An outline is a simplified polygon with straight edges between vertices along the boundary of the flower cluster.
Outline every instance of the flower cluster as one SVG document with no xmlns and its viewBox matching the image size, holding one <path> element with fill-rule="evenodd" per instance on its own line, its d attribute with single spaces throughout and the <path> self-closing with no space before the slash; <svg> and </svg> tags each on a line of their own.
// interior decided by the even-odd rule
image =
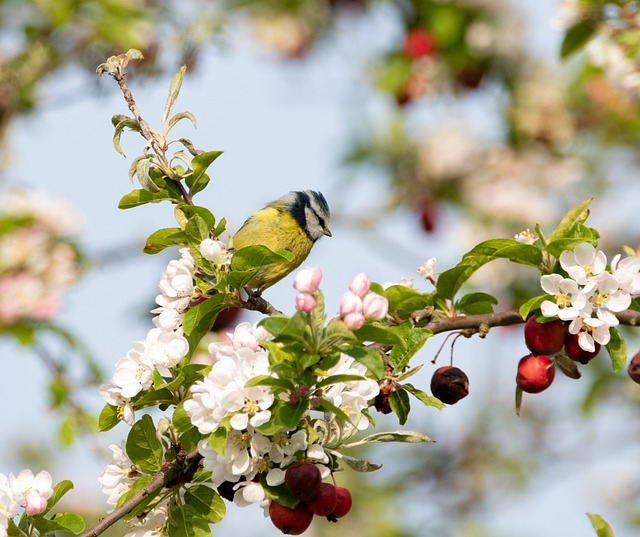
<svg viewBox="0 0 640 537">
<path fill-rule="evenodd" d="M 541 305 L 542 314 L 547 317 L 557 317 L 564 321 L 570 322 L 568 330 L 573 334 L 579 334 L 578 342 L 582 349 L 591 352 L 595 350 L 595 343 L 606 345 L 610 339 L 610 327 L 620 324 L 615 314 L 629 308 L 632 299 L 640 295 L 640 257 L 631 256 L 624 259 L 618 254 L 613 258 L 608 271 L 606 255 L 601 251 L 597 250 L 587 242 L 579 244 L 573 251 L 564 251 L 559 258 L 560 264 L 569 277 L 558 274 L 545 275 L 541 277 L 541 285 L 543 290 L 553 296 L 552 300 L 544 300 Z"/>
<path fill-rule="evenodd" d="M 371 281 L 366 273 L 359 273 L 352 280 L 349 289 L 342 297 L 340 305 L 340 316 L 350 330 L 356 330 L 362 327 L 366 320 L 380 320 L 385 318 L 387 314 L 389 305 L 387 299 L 381 295 L 370 291 Z"/>
<path fill-rule="evenodd" d="M 161 294 L 156 297 L 157 307 L 151 312 L 157 314 L 153 321 L 155 327 L 148 332 L 145 340 L 136 341 L 131 349 L 116 364 L 114 373 L 109 383 L 103 384 L 100 388 L 100 393 L 106 402 L 117 407 L 124 421 L 131 425 L 135 422 L 131 400 L 141 392 L 150 389 L 153 383 L 153 372 L 157 371 L 166 376 L 189 353 L 189 346 L 182 329 L 182 318 L 195 296 L 194 277 L 196 265 L 187 247 L 180 249 L 182 256 L 180 260 L 171 260 L 161 277 L 159 285 Z"/>
<path fill-rule="evenodd" d="M 326 377 L 319 377 L 313 386 L 300 386 L 294 391 L 274 395 L 268 385 L 252 385 L 250 380 L 263 375 L 277 379 L 276 375 L 269 372 L 268 352 L 259 344 L 270 336 L 262 328 L 242 322 L 230 336 L 228 343 L 213 343 L 208 347 L 214 362 L 211 371 L 203 380 L 195 382 L 191 389 L 192 398 L 185 401 L 184 408 L 199 432 L 208 435 L 223 427 L 228 427 L 229 431 L 223 450 L 214 450 L 207 435 L 197 445 L 204 458 L 203 467 L 211 472 L 213 486 L 230 489 L 229 496 L 239 506 L 263 502 L 267 496 L 256 476 L 262 475 L 270 487 L 283 484 L 285 471 L 289 465 L 302 459 L 317 463 L 324 478 L 330 474 L 329 457 L 323 446 L 326 430 L 324 419 L 313 419 L 309 409 L 304 415 L 306 427 L 269 433 L 258 429 L 270 420 L 274 406 L 298 403 L 302 398 L 310 401 L 309 408 L 313 409 L 313 401 L 321 397 L 343 411 L 349 418 L 343 434 L 367 428 L 370 423 L 361 412 L 378 393 L 378 382 L 365 378 L 366 368 L 345 355 L 341 356 L 337 364 L 326 372 Z M 332 384 L 323 388 L 315 387 L 325 379 L 335 375 L 359 376 L 362 380 L 352 380 Z M 301 281 L 307 276 L 301 276 L 296 286 L 302 287 Z"/>
<path fill-rule="evenodd" d="M 13 473 L 8 476 L 0 474 L 0 537 L 7 537 L 9 522 L 19 511 L 22 506 L 27 516 L 33 516 L 43 513 L 47 507 L 47 500 L 53 495 L 52 480 L 51 475 L 44 470 L 35 475 L 30 469 L 24 469 L 16 477 Z"/>
<path fill-rule="evenodd" d="M 79 252 L 69 238 L 76 232 L 77 224 L 72 210 L 66 203 L 24 191 L 13 190 L 7 193 L 2 218 L 7 221 L 0 231 L 0 325 L 14 324 L 23 321 L 49 319 L 60 310 L 63 289 L 75 281 L 79 274 Z"/>
</svg>

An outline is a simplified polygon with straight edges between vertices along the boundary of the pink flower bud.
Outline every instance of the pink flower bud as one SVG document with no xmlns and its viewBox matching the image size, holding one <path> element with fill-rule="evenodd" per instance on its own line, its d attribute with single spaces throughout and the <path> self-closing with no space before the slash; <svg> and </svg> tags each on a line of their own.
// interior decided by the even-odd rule
<svg viewBox="0 0 640 537">
<path fill-rule="evenodd" d="M 296 308 L 301 311 L 305 313 L 310 313 L 316 306 L 316 300 L 311 294 L 307 293 L 303 293 L 296 296 Z"/>
<path fill-rule="evenodd" d="M 315 267 L 305 267 L 299 271 L 294 281 L 293 287 L 301 293 L 314 293 L 318 290 L 320 282 L 321 282 L 322 274 L 319 268 Z"/>
<path fill-rule="evenodd" d="M 363 300 L 363 312 L 366 319 L 373 320 L 382 320 L 387 314 L 389 305 L 388 300 L 384 297 L 375 293 L 368 293 Z"/>
<path fill-rule="evenodd" d="M 371 282 L 367 274 L 362 272 L 355 276 L 352 280 L 349 288 L 351 292 L 352 292 L 359 297 L 363 298 L 369 290 Z"/>
<path fill-rule="evenodd" d="M 38 491 L 33 489 L 25 495 L 25 510 L 27 515 L 32 516 L 37 515 L 41 513 L 46 509 L 47 505 L 47 499 L 41 496 Z"/>
<path fill-rule="evenodd" d="M 363 305 L 362 304 L 362 299 L 349 290 L 343 294 L 340 305 L 340 314 L 343 318 L 347 315 L 352 313 L 356 313 L 361 314 Z"/>
<path fill-rule="evenodd" d="M 350 313 L 343 317 L 343 321 L 350 330 L 356 330 L 360 328 L 364 325 L 365 321 L 365 316 L 361 313 Z"/>
</svg>

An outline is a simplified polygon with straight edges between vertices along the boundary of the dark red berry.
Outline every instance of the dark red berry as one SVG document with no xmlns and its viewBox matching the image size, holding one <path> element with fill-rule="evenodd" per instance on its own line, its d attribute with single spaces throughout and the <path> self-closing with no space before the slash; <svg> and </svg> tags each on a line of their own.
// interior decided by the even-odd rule
<svg viewBox="0 0 640 537">
<path fill-rule="evenodd" d="M 273 524 L 277 528 L 283 533 L 287 535 L 299 535 L 305 532 L 310 525 L 314 515 L 304 502 L 300 502 L 293 508 L 286 507 L 272 500 L 269 507 L 269 515 Z"/>
<path fill-rule="evenodd" d="M 524 357 L 519 361 L 516 379 L 516 383 L 524 392 L 531 393 L 538 393 L 549 387 L 555 378 L 555 369 L 552 361 L 546 355 L 535 355 L 531 354 Z"/>
<path fill-rule="evenodd" d="M 292 495 L 303 500 L 309 500 L 318 494 L 322 481 L 321 473 L 317 466 L 311 463 L 297 463 L 288 467 L 285 473 L 285 483 L 286 487 Z"/>
<path fill-rule="evenodd" d="M 565 343 L 566 326 L 558 319 L 543 323 L 539 323 L 534 316 L 530 316 L 525 323 L 524 332 L 525 342 L 530 351 L 535 355 L 551 355 L 561 351 Z"/>
<path fill-rule="evenodd" d="M 337 519 L 344 517 L 350 510 L 352 506 L 352 498 L 351 494 L 347 488 L 337 486 L 335 487 L 337 496 L 337 503 L 335 509 L 326 517 L 330 521 L 337 522 Z"/>
<path fill-rule="evenodd" d="M 640 384 L 640 352 L 638 352 L 632 359 L 629 364 L 627 370 L 629 377 L 635 382 Z"/>
<path fill-rule="evenodd" d="M 322 516 L 326 516 L 332 513 L 336 509 L 338 498 L 336 487 L 329 483 L 323 483 L 322 482 L 319 493 L 306 503 L 309 508 L 315 515 Z"/>
<path fill-rule="evenodd" d="M 388 382 L 384 382 L 380 387 L 380 391 L 374 400 L 374 406 L 378 412 L 385 414 L 389 414 L 392 410 L 390 406 L 389 398 L 392 391 L 392 384 Z"/>
<path fill-rule="evenodd" d="M 467 376 L 463 371 L 456 367 L 450 366 L 444 366 L 437 369 L 432 377 L 430 386 L 433 395 L 445 404 L 454 404 L 465 397 L 469 394 L 469 381 Z"/>
<path fill-rule="evenodd" d="M 600 343 L 594 342 L 594 346 L 595 350 L 591 352 L 581 348 L 578 342 L 579 340 L 579 334 L 572 334 L 567 332 L 565 339 L 565 352 L 570 359 L 585 364 L 597 356 L 601 347 Z"/>
</svg>

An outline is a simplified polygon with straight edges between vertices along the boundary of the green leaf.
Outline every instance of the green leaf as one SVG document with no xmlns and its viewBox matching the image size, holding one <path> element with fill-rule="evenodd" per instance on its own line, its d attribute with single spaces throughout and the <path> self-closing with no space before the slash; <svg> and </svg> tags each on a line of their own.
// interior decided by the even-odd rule
<svg viewBox="0 0 640 537">
<path fill-rule="evenodd" d="M 121 155 L 126 156 L 121 148 L 120 143 L 121 136 L 125 128 L 128 128 L 133 131 L 140 132 L 140 126 L 138 122 L 134 119 L 126 116 L 121 115 L 117 115 L 112 117 L 112 123 L 114 123 L 115 129 L 113 140 L 113 144 L 118 153 L 123 154 Z M 117 123 L 113 122 L 117 119 Z"/>
<path fill-rule="evenodd" d="M 193 218 L 198 217 L 204 220 L 204 227 L 206 228 L 208 237 L 208 231 L 212 229 L 215 225 L 215 217 L 210 210 L 204 207 L 195 205 L 189 205 L 181 202 L 175 210 L 178 211 L 183 215 L 187 222 Z"/>
<path fill-rule="evenodd" d="M 365 366 L 372 375 L 374 379 L 379 380 L 383 378 L 385 373 L 385 368 L 384 361 L 381 354 L 378 351 L 357 346 L 351 346 L 347 347 L 342 347 L 341 351 L 351 357 L 357 362 Z"/>
<path fill-rule="evenodd" d="M 245 271 L 262 268 L 266 265 L 279 262 L 291 262 L 296 257 L 291 252 L 284 250 L 274 252 L 265 246 L 261 245 L 252 245 L 235 251 L 231 263 L 231 269 L 235 271 Z"/>
<path fill-rule="evenodd" d="M 169 537 L 211 537 L 211 532 L 208 521 L 191 505 L 185 504 L 172 511 L 172 515 L 167 526 Z"/>
<path fill-rule="evenodd" d="M 334 451 L 330 452 L 352 469 L 358 472 L 372 472 L 382 468 L 382 465 L 373 463 L 364 459 L 359 459 L 345 455 L 341 453 Z"/>
<path fill-rule="evenodd" d="M 141 419 L 134 424 L 127 438 L 126 445 L 126 452 L 133 464 L 135 465 L 146 474 L 153 474 L 159 470 L 163 462 L 163 451 L 162 446 L 156 435 L 156 430 L 152 418 L 148 415 L 144 415 Z"/>
<path fill-rule="evenodd" d="M 428 294 L 424 294 L 412 288 L 401 285 L 394 285 L 387 288 L 383 293 L 389 302 L 389 311 L 396 314 L 400 319 L 406 319 L 415 311 L 421 310 L 433 305 L 433 293 Z"/>
<path fill-rule="evenodd" d="M 208 442 L 209 446 L 213 448 L 218 454 L 224 455 L 226 443 L 228 435 L 228 430 L 224 427 L 219 427 L 209 435 Z"/>
<path fill-rule="evenodd" d="M 392 392 L 389 397 L 389 404 L 391 409 L 398 417 L 400 425 L 403 425 L 407 421 L 410 409 L 410 403 L 408 393 L 403 387 L 399 387 L 396 391 Z"/>
<path fill-rule="evenodd" d="M 393 442 L 416 443 L 430 443 L 434 441 L 422 433 L 411 431 L 397 431 L 393 432 L 384 432 L 372 434 L 358 441 L 342 445 L 343 448 L 351 448 L 370 443 L 386 443 Z"/>
<path fill-rule="evenodd" d="M 168 127 L 169 119 L 171 116 L 178 97 L 186 69 L 186 65 L 183 65 L 174 76 L 171 82 L 169 91 L 162 117 L 162 124 L 166 131 L 170 130 Z"/>
<path fill-rule="evenodd" d="M 415 397 L 420 401 L 426 406 L 434 407 L 441 411 L 444 407 L 444 404 L 437 398 L 433 396 L 430 396 L 423 391 L 416 388 L 411 384 L 406 383 L 401 386 L 408 392 Z"/>
<path fill-rule="evenodd" d="M 205 173 L 207 169 L 223 152 L 221 151 L 211 151 L 200 154 L 193 158 L 191 163 L 193 171 L 186 179 L 187 186 L 190 190 L 191 195 L 194 195 L 198 192 L 202 191 L 207 185 L 209 181 L 209 177 Z"/>
<path fill-rule="evenodd" d="M 151 171 L 155 166 L 150 157 L 148 158 L 141 159 L 137 162 L 136 169 L 136 175 L 143 190 L 153 194 L 158 194 L 162 189 L 152 180 Z"/>
<path fill-rule="evenodd" d="M 392 327 L 380 322 L 366 322 L 363 327 L 354 332 L 359 341 L 364 342 L 368 341 L 395 346 L 396 345 L 404 346 L 405 344 L 403 336 L 404 329 L 399 329 L 396 327 Z"/>
<path fill-rule="evenodd" d="M 389 362 L 395 371 L 402 371 L 409 362 L 412 357 L 423 347 L 425 342 L 434 335 L 432 331 L 424 328 L 411 328 L 406 331 L 403 347 L 398 345 L 394 346 L 389 355 Z"/>
<path fill-rule="evenodd" d="M 282 314 L 276 314 L 265 318 L 261 320 L 258 324 L 274 336 L 278 336 L 285 328 L 289 322 L 290 318 Z"/>
<path fill-rule="evenodd" d="M 149 236 L 143 249 L 143 253 L 150 254 L 156 254 L 168 247 L 175 246 L 181 246 L 187 244 L 187 235 L 179 228 L 165 228 L 156 231 Z"/>
<path fill-rule="evenodd" d="M 616 537 L 613 530 L 606 521 L 603 520 L 601 516 L 596 514 L 586 513 L 586 514 L 590 521 L 594 530 L 596 531 L 597 537 Z"/>
<path fill-rule="evenodd" d="M 441 273 L 437 279 L 436 288 L 439 294 L 448 299 L 452 300 L 457 292 L 461 287 L 480 266 L 476 266 L 461 263 Z"/>
<path fill-rule="evenodd" d="M 521 408 L 523 396 L 523 390 L 518 386 L 516 386 L 515 399 L 515 407 L 516 415 L 520 415 Z"/>
<path fill-rule="evenodd" d="M 294 260 L 295 256 L 291 252 L 284 250 L 274 252 L 265 246 L 261 245 L 254 245 L 245 247 L 235 251 L 231 261 L 231 267 L 232 271 L 227 277 L 227 283 L 232 287 L 239 289 L 248 283 L 259 270 L 265 266 L 275 263 L 289 262 Z"/>
<path fill-rule="evenodd" d="M 216 523 L 221 521 L 224 517 L 226 513 L 226 507 L 220 495 L 207 485 L 193 485 L 188 488 L 184 495 L 185 504 L 192 506 L 202 517 L 210 523 Z"/>
<path fill-rule="evenodd" d="M 207 221 L 199 215 L 193 215 L 188 221 L 185 227 L 185 233 L 190 240 L 189 242 L 195 246 L 199 247 L 200 243 L 209 237 L 209 233 L 212 226 L 207 225 Z"/>
<path fill-rule="evenodd" d="M 266 386 L 280 389 L 280 390 L 293 392 L 295 389 L 295 384 L 287 379 L 276 378 L 272 376 L 268 375 L 257 375 L 246 382 L 245 387 Z"/>
<path fill-rule="evenodd" d="M 563 39 L 561 46 L 560 55 L 561 59 L 566 59 L 573 54 L 581 49 L 593 36 L 597 28 L 593 21 L 589 20 L 581 21 L 569 28 Z"/>
<path fill-rule="evenodd" d="M 143 189 L 134 190 L 122 197 L 117 208 L 124 209 L 133 208 L 148 203 L 157 203 L 161 201 L 168 200 L 177 203 L 181 201 L 181 194 L 176 184 L 172 180 L 154 179 L 155 183 L 160 189 L 160 191 L 153 193 Z"/>
<path fill-rule="evenodd" d="M 52 519 L 47 519 L 39 517 L 34 517 L 34 525 L 42 535 L 55 532 L 66 531 L 78 534 L 85 530 L 85 524 L 83 518 L 79 515 L 75 513 L 56 513 Z"/>
<path fill-rule="evenodd" d="M 611 338 L 606 347 L 611 359 L 613 372 L 616 373 L 623 369 L 626 364 L 628 355 L 626 344 L 624 340 L 616 328 L 612 327 L 610 329 Z"/>
<path fill-rule="evenodd" d="M 464 313 L 469 315 L 493 313 L 493 306 L 497 304 L 498 302 L 497 298 L 487 293 L 479 292 L 471 293 L 465 295 L 456 303 L 455 308 L 458 313 Z"/>
<path fill-rule="evenodd" d="M 109 430 L 116 426 L 120 421 L 118 414 L 118 407 L 114 406 L 115 405 L 106 404 L 103 408 L 99 416 L 98 427 L 100 432 L 104 432 Z"/>
<path fill-rule="evenodd" d="M 72 482 L 68 480 L 64 480 L 56 484 L 53 488 L 53 495 L 48 499 L 47 506 L 45 513 L 49 511 L 52 507 L 56 505 L 61 498 L 68 492 L 74 488 L 74 486 Z"/>
<path fill-rule="evenodd" d="M 178 122 L 184 119 L 189 119 L 192 123 L 195 129 L 197 126 L 197 122 L 195 116 L 190 112 L 186 111 L 178 113 L 171 117 L 168 123 L 167 128 L 167 132 L 171 130 Z"/>
<path fill-rule="evenodd" d="M 576 225 L 584 223 L 589 213 L 587 209 L 593 199 L 591 198 L 580 203 L 573 207 L 563 216 L 555 230 L 550 233 L 547 237 L 547 243 L 557 240 L 569 237 L 573 237 L 573 233 Z"/>
<path fill-rule="evenodd" d="M 184 408 L 184 399 L 176 407 L 173 413 L 172 419 L 172 423 L 177 432 L 180 433 L 186 432 L 188 430 L 193 426 L 191 419 Z"/>
<path fill-rule="evenodd" d="M 531 298 L 526 302 L 519 307 L 519 313 L 523 320 L 526 320 L 530 313 L 538 309 L 544 300 L 549 300 L 553 298 L 551 295 L 546 295 L 546 294 Z"/>
<path fill-rule="evenodd" d="M 325 378 L 321 381 L 316 384 L 316 388 L 320 388 L 340 383 L 343 383 L 355 381 L 362 381 L 366 378 L 360 375 L 344 374 L 337 374 Z"/>
<path fill-rule="evenodd" d="M 221 294 L 217 294 L 207 298 L 207 299 L 191 308 L 185 314 L 183 320 L 183 328 L 185 336 L 189 342 L 190 352 L 192 352 L 205 334 L 209 332 L 219 312 L 227 306 L 224 302 L 225 297 Z"/>
<path fill-rule="evenodd" d="M 309 401 L 303 398 L 294 403 L 288 403 L 279 408 L 277 415 L 277 422 L 286 430 L 294 430 L 306 412 L 309 408 Z"/>
<path fill-rule="evenodd" d="M 496 259 L 507 259 L 515 263 L 538 267 L 542 260 L 542 253 L 536 246 L 519 243 L 513 239 L 503 239 L 487 240 L 477 245 L 464 255 L 460 263 L 454 267 L 440 274 L 436 286 L 437 292 L 447 299 L 452 300 L 460 288 L 471 276 L 477 270 L 487 263 Z"/>
</svg>

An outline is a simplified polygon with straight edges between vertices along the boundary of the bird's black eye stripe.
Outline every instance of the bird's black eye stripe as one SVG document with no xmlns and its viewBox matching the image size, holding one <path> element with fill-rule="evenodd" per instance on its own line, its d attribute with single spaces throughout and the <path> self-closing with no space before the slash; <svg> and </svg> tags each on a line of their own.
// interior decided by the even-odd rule
<svg viewBox="0 0 640 537">
<path fill-rule="evenodd" d="M 294 199 L 290 209 L 291 214 L 303 230 L 307 231 L 307 222 L 305 209 L 308 207 L 311 208 L 311 203 L 309 195 L 305 192 L 298 192 Z"/>
</svg>

